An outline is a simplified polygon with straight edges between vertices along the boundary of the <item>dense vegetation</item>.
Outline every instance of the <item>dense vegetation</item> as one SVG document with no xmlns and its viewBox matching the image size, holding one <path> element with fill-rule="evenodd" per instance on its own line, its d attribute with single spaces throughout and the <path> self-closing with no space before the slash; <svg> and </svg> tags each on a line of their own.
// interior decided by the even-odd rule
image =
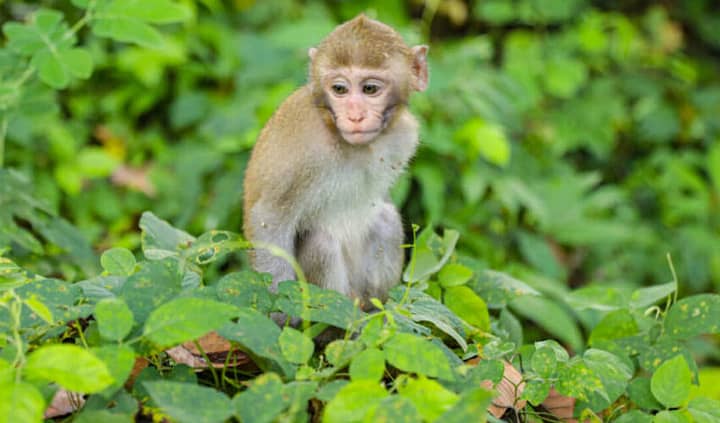
<svg viewBox="0 0 720 423">
<path fill-rule="evenodd" d="M 481 387 L 481 381 L 501 382 L 505 360 L 521 371 L 524 385 L 506 418 L 558 420 L 543 403 L 553 386 L 561 396 L 574 398 L 576 417 L 625 422 L 714 422 L 720 417 L 720 281 L 720 10 L 712 0 L 678 2 L 561 0 L 385 1 L 58 0 L 0 2 L 0 215 L 0 422 L 39 421 L 58 389 L 89 394 L 73 421 L 130 421 L 141 416 L 185 422 L 238 420 L 244 422 L 287 421 L 471 421 L 482 418 L 493 396 Z M 414 97 L 412 107 L 422 123 L 421 150 L 392 195 L 407 223 L 408 263 L 403 280 L 377 314 L 365 315 L 343 296 L 297 282 L 284 283 L 277 295 L 267 292 L 268 278 L 249 271 L 240 230 L 243 168 L 259 130 L 280 102 L 306 79 L 306 50 L 339 23 L 363 11 L 397 28 L 409 42 L 430 44 L 431 83 L 427 92 Z M 232 342 L 223 362 L 196 373 L 168 350 L 181 344 L 196 348 L 204 363 L 212 360 L 199 338 L 213 330 Z M 329 325 L 348 330 L 346 336 L 325 346 L 313 344 L 310 337 Z M 278 328 L 267 316 L 276 309 L 306 319 L 302 328 Z"/>
</svg>

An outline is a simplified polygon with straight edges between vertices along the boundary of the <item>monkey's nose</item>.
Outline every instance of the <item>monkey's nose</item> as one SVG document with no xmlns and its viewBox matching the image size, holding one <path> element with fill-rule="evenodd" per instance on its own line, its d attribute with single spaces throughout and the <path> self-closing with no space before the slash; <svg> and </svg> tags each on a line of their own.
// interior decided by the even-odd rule
<svg viewBox="0 0 720 423">
<path fill-rule="evenodd" d="M 358 123 L 364 120 L 364 115 L 358 115 L 350 115 L 348 116 L 348 120 L 354 123 Z"/>
</svg>

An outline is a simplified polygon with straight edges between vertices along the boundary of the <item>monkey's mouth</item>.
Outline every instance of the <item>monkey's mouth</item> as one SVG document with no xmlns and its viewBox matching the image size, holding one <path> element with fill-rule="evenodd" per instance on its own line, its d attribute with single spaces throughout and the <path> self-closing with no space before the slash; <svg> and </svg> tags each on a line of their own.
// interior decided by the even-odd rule
<svg viewBox="0 0 720 423">
<path fill-rule="evenodd" d="M 341 131 L 343 138 L 349 143 L 354 145 L 361 144 L 365 144 L 370 142 L 376 138 L 380 134 L 381 130 L 379 127 L 378 129 L 366 130 Z"/>
</svg>

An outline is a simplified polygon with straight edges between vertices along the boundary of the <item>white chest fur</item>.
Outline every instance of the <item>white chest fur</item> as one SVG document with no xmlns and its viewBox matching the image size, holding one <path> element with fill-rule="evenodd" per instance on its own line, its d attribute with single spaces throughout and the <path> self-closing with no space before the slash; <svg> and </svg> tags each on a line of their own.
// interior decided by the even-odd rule
<svg viewBox="0 0 720 423">
<path fill-rule="evenodd" d="M 312 206 L 305 210 L 300 219 L 300 227 L 304 226 L 303 221 L 322 225 L 322 227 L 305 228 L 326 231 L 345 244 L 352 244 L 360 241 L 371 224 L 397 178 L 403 172 L 414 153 L 417 143 L 417 125 L 409 114 L 397 123 L 404 126 L 404 130 L 380 136 L 367 146 L 349 146 L 352 150 L 339 151 L 337 159 L 327 167 L 311 190 Z"/>
</svg>

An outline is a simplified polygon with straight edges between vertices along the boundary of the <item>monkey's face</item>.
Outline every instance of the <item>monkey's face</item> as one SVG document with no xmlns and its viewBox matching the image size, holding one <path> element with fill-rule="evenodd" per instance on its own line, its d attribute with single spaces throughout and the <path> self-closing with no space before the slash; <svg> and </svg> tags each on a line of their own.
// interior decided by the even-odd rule
<svg viewBox="0 0 720 423">
<path fill-rule="evenodd" d="M 352 67 L 337 69 L 323 78 L 323 90 L 325 94 L 326 102 L 331 112 L 337 129 L 344 140 L 353 145 L 367 144 L 377 138 L 388 125 L 397 104 L 396 88 L 393 80 L 387 72 L 378 69 L 374 70 Z"/>
</svg>

